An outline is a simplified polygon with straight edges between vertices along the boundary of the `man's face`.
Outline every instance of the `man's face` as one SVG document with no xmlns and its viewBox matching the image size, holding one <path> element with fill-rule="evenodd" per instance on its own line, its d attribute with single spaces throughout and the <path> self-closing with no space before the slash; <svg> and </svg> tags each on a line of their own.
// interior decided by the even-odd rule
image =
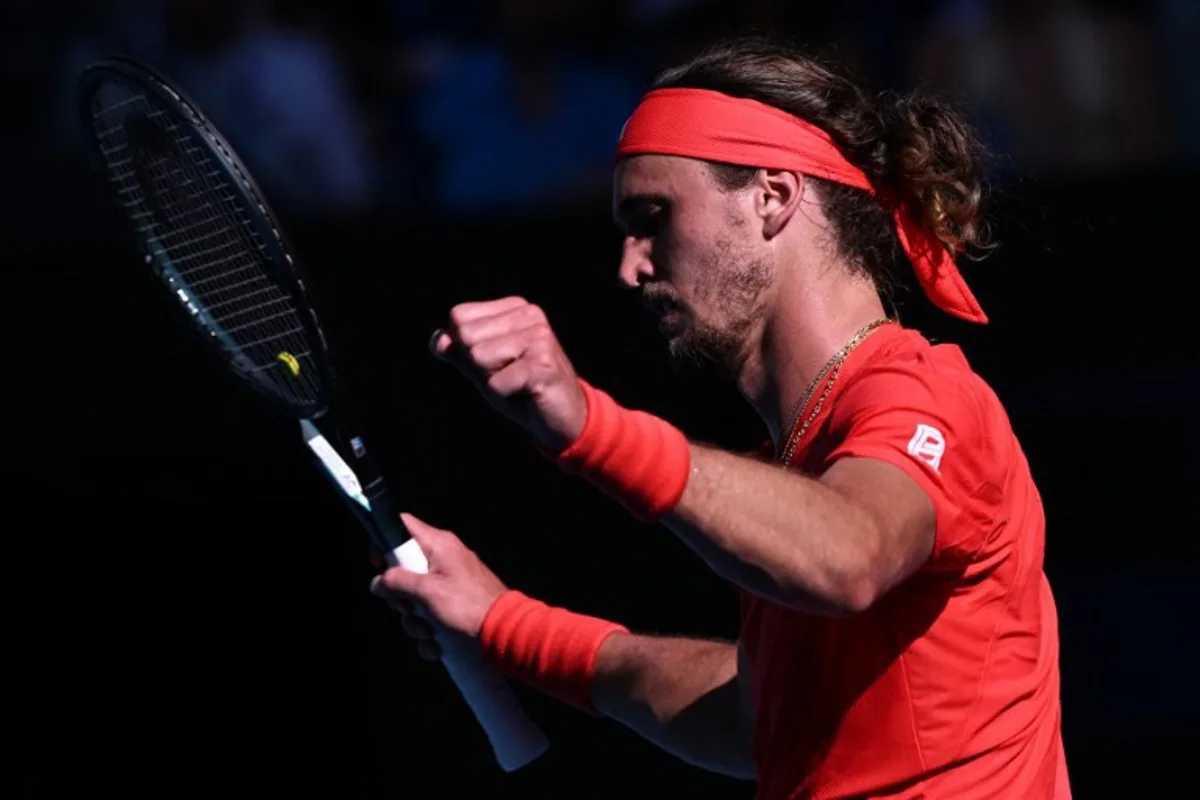
<svg viewBox="0 0 1200 800">
<path fill-rule="evenodd" d="M 767 292 L 773 279 L 773 262 L 757 228 L 748 192 L 726 192 L 716 182 L 708 166 L 696 160 L 669 156 L 648 155 L 622 159 L 614 176 L 614 216 L 625 234 L 620 277 L 625 286 L 640 288 L 648 308 L 655 313 L 675 364 L 716 369 L 728 377 L 735 377 L 756 336 L 760 336 Z"/>
</svg>

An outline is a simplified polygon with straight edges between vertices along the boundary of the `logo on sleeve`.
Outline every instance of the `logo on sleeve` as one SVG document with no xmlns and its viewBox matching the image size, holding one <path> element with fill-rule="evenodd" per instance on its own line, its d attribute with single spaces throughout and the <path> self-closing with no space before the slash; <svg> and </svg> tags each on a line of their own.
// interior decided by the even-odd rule
<svg viewBox="0 0 1200 800">
<path fill-rule="evenodd" d="M 908 453 L 915 458 L 930 465 L 935 472 L 940 470 L 940 464 L 945 451 L 945 440 L 943 434 L 937 429 L 925 424 L 919 424 L 913 436 L 907 446 Z"/>
</svg>

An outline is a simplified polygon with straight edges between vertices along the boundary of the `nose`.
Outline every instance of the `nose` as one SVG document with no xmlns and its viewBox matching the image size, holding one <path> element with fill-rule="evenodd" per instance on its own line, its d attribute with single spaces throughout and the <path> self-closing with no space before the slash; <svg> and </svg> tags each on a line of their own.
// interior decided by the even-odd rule
<svg viewBox="0 0 1200 800">
<path fill-rule="evenodd" d="M 636 288 L 643 283 L 652 279 L 654 275 L 653 265 L 650 257 L 651 247 L 651 239 L 627 236 L 624 241 L 619 273 L 620 283 L 627 288 Z"/>
</svg>

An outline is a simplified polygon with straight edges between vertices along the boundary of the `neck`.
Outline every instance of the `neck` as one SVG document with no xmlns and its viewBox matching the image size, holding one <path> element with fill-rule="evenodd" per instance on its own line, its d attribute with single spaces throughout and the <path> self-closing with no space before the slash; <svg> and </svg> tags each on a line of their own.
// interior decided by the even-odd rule
<svg viewBox="0 0 1200 800">
<path fill-rule="evenodd" d="M 840 264 L 825 270 L 807 285 L 781 285 L 755 347 L 745 360 L 738 379 L 739 388 L 766 425 L 778 449 L 790 432 L 783 429 L 793 408 L 830 359 L 865 326 L 886 315 L 872 281 L 852 275 Z"/>
</svg>

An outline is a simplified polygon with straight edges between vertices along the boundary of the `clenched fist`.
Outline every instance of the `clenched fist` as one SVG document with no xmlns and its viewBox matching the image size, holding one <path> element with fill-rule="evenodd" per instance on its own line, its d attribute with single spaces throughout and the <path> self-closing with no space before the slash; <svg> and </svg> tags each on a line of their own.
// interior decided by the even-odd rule
<svg viewBox="0 0 1200 800">
<path fill-rule="evenodd" d="M 544 447 L 552 452 L 560 452 L 577 439 L 584 427 L 587 415 L 587 402 L 574 371 L 540 308 L 519 297 L 509 297 L 499 300 L 459 304 L 450 311 L 448 326 L 435 332 L 429 344 L 435 355 L 454 364 L 474 383 L 491 405 L 524 428 Z"/>
</svg>

